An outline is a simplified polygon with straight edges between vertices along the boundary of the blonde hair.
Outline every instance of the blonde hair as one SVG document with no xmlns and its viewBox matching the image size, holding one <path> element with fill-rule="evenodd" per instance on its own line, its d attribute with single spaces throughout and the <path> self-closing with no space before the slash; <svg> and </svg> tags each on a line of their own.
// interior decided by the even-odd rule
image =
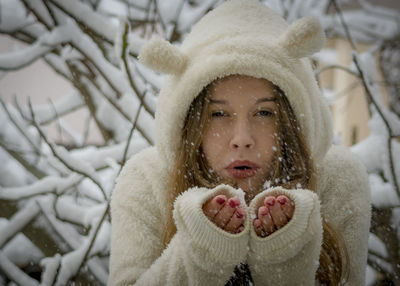
<svg viewBox="0 0 400 286">
<path fill-rule="evenodd" d="M 170 213 L 164 233 L 163 242 L 166 247 L 176 231 L 172 216 L 173 204 L 176 197 L 189 188 L 196 186 L 212 188 L 221 183 L 221 179 L 208 165 L 204 154 L 201 148 L 202 140 L 202 135 L 207 126 L 209 107 L 209 90 L 210 84 L 195 98 L 190 107 L 184 123 L 181 144 L 171 173 L 168 191 L 170 200 L 168 204 Z M 275 87 L 277 109 L 278 139 L 276 158 L 273 163 L 270 180 L 272 186 L 279 185 L 289 189 L 304 188 L 315 191 L 316 187 L 315 168 L 308 148 L 293 111 L 286 97 L 279 87 Z M 315 276 L 323 285 L 338 285 L 347 279 L 348 271 L 348 255 L 344 241 L 334 227 L 323 219 L 323 243 L 319 261 L 320 265 Z"/>
</svg>

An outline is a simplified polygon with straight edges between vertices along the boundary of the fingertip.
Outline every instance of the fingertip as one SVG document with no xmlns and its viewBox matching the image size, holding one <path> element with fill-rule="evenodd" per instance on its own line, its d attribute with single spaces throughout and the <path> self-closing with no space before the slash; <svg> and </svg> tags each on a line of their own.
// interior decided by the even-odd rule
<svg viewBox="0 0 400 286">
<path fill-rule="evenodd" d="M 253 222 L 254 229 L 255 227 L 256 229 L 260 227 L 261 225 L 261 220 L 259 219 L 255 219 Z"/>
<path fill-rule="evenodd" d="M 236 233 L 239 233 L 243 231 L 244 230 L 244 226 L 242 225 L 237 229 Z"/>
<path fill-rule="evenodd" d="M 243 221 L 246 215 L 246 213 L 245 209 L 241 208 L 238 208 L 236 211 L 236 217 L 240 219 L 243 219 Z"/>
<path fill-rule="evenodd" d="M 239 198 L 237 197 L 232 197 L 232 199 L 235 203 L 238 207 L 240 204 L 241 203 Z"/>
<path fill-rule="evenodd" d="M 237 197 L 233 197 L 228 200 L 229 205 L 233 208 L 238 207 L 240 205 L 240 201 Z"/>
<path fill-rule="evenodd" d="M 283 195 L 279 195 L 276 200 L 282 205 L 284 205 L 289 202 L 289 200 L 287 196 Z"/>
<path fill-rule="evenodd" d="M 261 237 L 263 232 L 265 231 L 262 229 L 261 223 L 260 221 L 260 226 L 254 226 L 254 230 L 257 236 Z"/>
<path fill-rule="evenodd" d="M 261 217 L 266 215 L 269 211 L 267 207 L 265 206 L 261 206 L 258 211 L 258 217 Z"/>
<path fill-rule="evenodd" d="M 271 196 L 267 196 L 264 200 L 264 205 L 267 206 L 274 206 L 275 202 L 275 197 Z"/>
<path fill-rule="evenodd" d="M 243 219 L 244 217 L 244 215 L 242 213 L 238 212 L 235 213 L 235 214 L 238 219 Z"/>
<path fill-rule="evenodd" d="M 219 203 L 217 204 L 221 205 L 225 203 L 227 199 L 225 195 L 217 195 L 214 199 L 216 203 Z"/>
<path fill-rule="evenodd" d="M 284 203 L 286 204 L 281 205 L 281 208 L 283 212 L 289 221 L 293 216 L 295 207 L 294 202 L 289 199 L 288 198 L 288 202 Z"/>
</svg>

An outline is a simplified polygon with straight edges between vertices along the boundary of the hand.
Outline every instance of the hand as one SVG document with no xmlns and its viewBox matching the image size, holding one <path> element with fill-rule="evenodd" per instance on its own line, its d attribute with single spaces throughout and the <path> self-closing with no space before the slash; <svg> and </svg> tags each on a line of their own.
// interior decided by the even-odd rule
<svg viewBox="0 0 400 286">
<path fill-rule="evenodd" d="M 215 224 L 219 227 L 231 233 L 240 233 L 244 228 L 243 223 L 245 219 L 246 213 L 245 209 L 239 207 L 240 205 L 240 201 L 237 197 L 233 197 L 228 199 L 225 195 L 218 195 L 207 201 L 203 206 L 203 211 L 206 216 Z"/>
<path fill-rule="evenodd" d="M 295 209 L 294 202 L 290 200 L 287 196 L 280 195 L 276 197 L 272 196 L 267 196 L 264 200 L 263 205 L 258 208 L 257 214 L 257 218 L 253 220 L 253 224 L 255 231 L 259 237 L 265 237 L 271 234 L 288 223 L 292 217 Z"/>
</svg>

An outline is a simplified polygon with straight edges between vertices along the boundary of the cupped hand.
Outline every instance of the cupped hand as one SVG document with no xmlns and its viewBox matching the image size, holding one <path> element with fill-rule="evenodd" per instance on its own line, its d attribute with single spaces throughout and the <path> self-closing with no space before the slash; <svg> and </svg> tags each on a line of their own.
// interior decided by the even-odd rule
<svg viewBox="0 0 400 286">
<path fill-rule="evenodd" d="M 293 216 L 294 210 L 295 209 L 294 202 L 290 200 L 286 195 L 280 195 L 276 197 L 272 196 L 268 196 L 263 200 L 263 205 L 259 207 L 256 213 L 257 217 L 253 221 L 253 225 L 256 232 L 258 236 L 263 237 L 267 236 L 286 225 L 290 220 Z"/>
<path fill-rule="evenodd" d="M 206 216 L 215 224 L 222 229 L 231 233 L 240 233 L 244 228 L 243 224 L 246 216 L 246 210 L 240 207 L 240 200 L 236 197 L 228 198 L 224 195 L 218 195 L 207 201 L 203 206 L 203 211 Z"/>
</svg>

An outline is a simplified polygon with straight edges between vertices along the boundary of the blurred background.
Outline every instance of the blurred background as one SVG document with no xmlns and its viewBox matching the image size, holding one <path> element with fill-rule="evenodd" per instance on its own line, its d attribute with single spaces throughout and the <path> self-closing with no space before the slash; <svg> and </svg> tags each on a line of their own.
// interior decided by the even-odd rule
<svg viewBox="0 0 400 286">
<path fill-rule="evenodd" d="M 110 230 L 109 201 L 115 179 L 126 160 L 133 154 L 154 143 L 153 122 L 158 93 L 163 81 L 163 76 L 147 69 L 138 62 L 137 56 L 143 44 L 156 34 L 178 46 L 195 23 L 208 11 L 224 1 L 208 0 L 0 0 L 0 278 L 0 285 L 105 285 L 107 280 Z M 373 214 L 369 244 L 367 285 L 400 285 L 400 2 L 372 0 L 270 0 L 261 2 L 278 12 L 290 23 L 301 17 L 312 15 L 321 21 L 328 39 L 324 49 L 312 57 L 316 77 L 330 106 L 334 121 L 335 143 L 347 146 L 360 158 L 368 170 L 373 202 Z"/>
</svg>

